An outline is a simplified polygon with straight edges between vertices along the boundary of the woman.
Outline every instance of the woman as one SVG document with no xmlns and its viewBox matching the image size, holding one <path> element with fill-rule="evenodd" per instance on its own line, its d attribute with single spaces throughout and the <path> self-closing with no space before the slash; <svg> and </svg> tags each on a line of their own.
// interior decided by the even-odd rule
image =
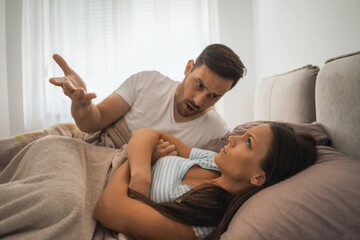
<svg viewBox="0 0 360 240">
<path fill-rule="evenodd" d="M 287 125 L 280 123 L 273 123 L 259 126 L 249 129 L 243 136 L 230 136 L 228 144 L 217 154 L 210 151 L 190 148 L 168 134 L 157 132 L 147 129 L 142 129 L 135 132 L 128 146 L 128 161 L 121 166 L 110 180 L 99 200 L 94 211 L 94 218 L 101 222 L 106 227 L 123 233 L 132 239 L 218 239 L 226 230 L 231 219 L 241 205 L 253 195 L 263 189 L 290 177 L 314 163 L 317 153 L 314 140 L 308 136 L 299 136 Z M 178 157 L 165 157 L 158 160 L 151 169 L 151 156 L 160 138 L 168 141 L 176 146 Z"/>
</svg>

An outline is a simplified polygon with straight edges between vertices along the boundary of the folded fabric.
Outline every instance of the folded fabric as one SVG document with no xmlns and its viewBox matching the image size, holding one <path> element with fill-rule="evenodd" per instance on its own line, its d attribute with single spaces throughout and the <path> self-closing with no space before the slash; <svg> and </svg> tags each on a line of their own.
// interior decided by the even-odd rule
<svg viewBox="0 0 360 240">
<path fill-rule="evenodd" d="M 92 239 L 95 230 L 96 222 L 92 215 L 95 205 L 108 179 L 115 170 L 126 158 L 126 145 L 121 149 L 115 149 L 90 145 L 84 141 L 62 136 L 49 136 L 38 139 L 29 144 L 14 157 L 5 168 L 0 175 L 0 239 Z"/>
</svg>

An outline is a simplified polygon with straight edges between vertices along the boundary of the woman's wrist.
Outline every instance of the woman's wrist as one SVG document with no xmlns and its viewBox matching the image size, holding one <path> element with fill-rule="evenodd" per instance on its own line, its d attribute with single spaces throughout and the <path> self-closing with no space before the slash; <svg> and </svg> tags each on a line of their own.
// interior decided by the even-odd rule
<svg viewBox="0 0 360 240">
<path fill-rule="evenodd" d="M 131 175 L 131 179 L 129 184 L 129 188 L 147 197 L 149 197 L 150 193 L 151 179 L 151 175 L 149 174 L 136 174 L 135 176 Z"/>
</svg>

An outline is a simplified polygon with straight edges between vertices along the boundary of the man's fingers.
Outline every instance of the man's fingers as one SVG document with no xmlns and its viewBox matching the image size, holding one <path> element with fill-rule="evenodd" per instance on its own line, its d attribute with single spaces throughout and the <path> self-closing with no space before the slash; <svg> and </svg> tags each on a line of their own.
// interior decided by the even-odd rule
<svg viewBox="0 0 360 240">
<path fill-rule="evenodd" d="M 66 62 L 60 55 L 56 54 L 55 55 L 54 53 L 53 58 L 55 61 L 60 67 L 63 71 L 65 75 L 68 74 L 69 74 L 73 71 L 72 70 Z"/>
<path fill-rule="evenodd" d="M 50 83 L 56 86 L 62 86 L 64 82 L 66 79 L 63 77 L 53 77 L 55 78 L 50 78 L 49 81 Z"/>
<path fill-rule="evenodd" d="M 84 89 L 80 88 L 76 89 L 74 89 L 71 94 L 71 98 L 72 100 L 76 100 L 76 101 L 81 99 L 84 95 L 85 93 Z"/>
<path fill-rule="evenodd" d="M 74 100 L 79 101 L 83 104 L 85 105 L 89 105 L 90 104 L 92 99 L 97 97 L 95 93 L 86 93 L 84 89 L 82 88 L 76 88 L 78 89 L 74 89 L 74 90 L 71 94 L 71 99 Z"/>
<path fill-rule="evenodd" d="M 86 93 L 86 91 L 83 95 L 83 99 L 82 100 L 86 102 L 88 102 L 92 100 L 92 99 L 97 97 L 95 93 Z"/>
<path fill-rule="evenodd" d="M 65 81 L 63 84 L 63 86 L 64 90 L 68 91 L 70 93 L 75 91 L 76 89 L 73 84 L 69 81 Z"/>
</svg>

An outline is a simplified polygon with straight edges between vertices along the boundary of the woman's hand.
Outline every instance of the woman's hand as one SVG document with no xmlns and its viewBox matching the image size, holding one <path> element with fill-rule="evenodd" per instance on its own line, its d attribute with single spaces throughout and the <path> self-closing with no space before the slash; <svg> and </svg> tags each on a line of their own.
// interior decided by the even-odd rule
<svg viewBox="0 0 360 240">
<path fill-rule="evenodd" d="M 153 152 L 152 154 L 152 158 L 151 163 L 153 164 L 159 159 L 166 156 L 177 156 L 178 154 L 178 153 L 174 144 L 171 144 L 170 142 L 163 140 L 165 139 L 160 139 L 156 148 Z"/>
</svg>

